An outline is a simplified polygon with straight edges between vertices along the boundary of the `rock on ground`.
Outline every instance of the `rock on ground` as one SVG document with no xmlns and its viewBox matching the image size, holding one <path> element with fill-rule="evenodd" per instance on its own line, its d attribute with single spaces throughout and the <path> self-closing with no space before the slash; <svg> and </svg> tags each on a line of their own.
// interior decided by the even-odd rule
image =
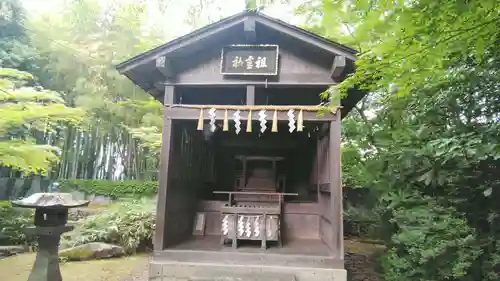
<svg viewBox="0 0 500 281">
<path fill-rule="evenodd" d="M 123 248 L 119 246 L 110 244 L 94 242 L 62 250 L 59 252 L 59 256 L 70 261 L 78 261 L 85 260 L 102 259 L 122 256 L 126 253 Z"/>
<path fill-rule="evenodd" d="M 27 248 L 23 246 L 13 245 L 15 246 L 0 246 L 0 259 L 6 257 L 18 254 L 23 253 L 27 251 Z"/>
</svg>

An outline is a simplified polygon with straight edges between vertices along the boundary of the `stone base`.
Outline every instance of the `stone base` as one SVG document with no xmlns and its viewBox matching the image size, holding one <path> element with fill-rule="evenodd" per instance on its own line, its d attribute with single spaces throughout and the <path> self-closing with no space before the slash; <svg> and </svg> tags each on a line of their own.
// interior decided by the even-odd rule
<svg viewBox="0 0 500 281">
<path fill-rule="evenodd" d="M 149 280 L 152 281 L 347 281 L 347 274 L 345 269 L 333 269 L 302 267 L 278 266 L 263 266 L 257 265 L 253 266 L 245 265 L 228 265 L 220 263 L 202 263 L 180 262 L 157 261 L 153 258 L 150 262 L 149 269 Z"/>
</svg>

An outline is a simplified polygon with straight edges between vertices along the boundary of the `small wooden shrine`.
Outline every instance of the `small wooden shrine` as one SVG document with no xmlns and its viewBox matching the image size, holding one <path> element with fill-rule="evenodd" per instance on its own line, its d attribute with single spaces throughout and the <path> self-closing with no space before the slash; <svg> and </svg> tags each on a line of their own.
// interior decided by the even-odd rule
<svg viewBox="0 0 500 281">
<path fill-rule="evenodd" d="M 190 33 L 120 64 L 117 69 L 165 105 L 154 253 L 151 263 L 150 280 L 160 280 L 171 277 L 184 278 L 230 277 L 260 274 L 281 274 L 272 280 L 328 280 L 345 281 L 342 217 L 342 193 L 340 159 L 340 121 L 362 97 L 363 93 L 354 91 L 325 111 L 319 94 L 343 80 L 353 69 L 356 51 L 296 27 L 254 11 L 246 11 Z"/>
</svg>

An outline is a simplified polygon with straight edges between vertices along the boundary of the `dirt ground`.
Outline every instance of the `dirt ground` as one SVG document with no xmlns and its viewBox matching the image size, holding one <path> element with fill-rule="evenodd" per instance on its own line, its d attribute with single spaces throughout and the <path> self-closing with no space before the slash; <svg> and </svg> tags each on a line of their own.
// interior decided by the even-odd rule
<svg viewBox="0 0 500 281">
<path fill-rule="evenodd" d="M 61 273 L 64 281 L 148 281 L 148 254 L 132 256 L 116 259 L 111 259 L 80 262 L 67 262 L 61 264 Z M 372 268 L 368 268 L 373 266 L 368 256 L 384 248 L 380 245 L 353 240 L 345 240 L 346 262 L 346 268 L 349 272 L 350 280 L 381 280 L 376 278 Z M 35 259 L 35 253 L 29 253 L 2 259 L 0 261 L 0 280 L 11 281 L 26 281 L 28 277 Z"/>
<path fill-rule="evenodd" d="M 60 267 L 62 276 L 64 281 L 140 281 L 147 280 L 147 271 L 148 255 L 139 255 L 116 259 L 111 259 L 91 261 L 62 263 Z M 10 257 L 0 260 L 0 280 L 11 281 L 26 281 L 31 270 L 35 257 L 35 253 L 28 253 Z"/>
</svg>

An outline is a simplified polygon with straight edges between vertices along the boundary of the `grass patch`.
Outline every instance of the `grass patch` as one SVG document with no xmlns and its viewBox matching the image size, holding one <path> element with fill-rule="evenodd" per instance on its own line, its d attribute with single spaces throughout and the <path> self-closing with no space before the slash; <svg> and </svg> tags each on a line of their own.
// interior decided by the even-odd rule
<svg viewBox="0 0 500 281">
<path fill-rule="evenodd" d="M 379 244 L 381 243 L 375 243 L 370 241 L 366 241 L 353 239 L 345 239 L 344 242 L 344 250 L 346 253 L 363 254 L 370 255 L 377 254 L 384 250 L 386 246 Z"/>
<path fill-rule="evenodd" d="M 146 265 L 148 261 L 148 255 L 138 255 L 121 258 L 90 261 L 74 262 L 67 262 L 60 265 L 62 277 L 64 281 L 119 281 L 134 274 L 138 271 L 142 270 Z M 28 277 L 35 259 L 35 253 L 28 253 L 15 256 L 0 260 L 0 264 L 1 280 L 12 281 L 26 281 Z"/>
<path fill-rule="evenodd" d="M 90 202 L 88 206 L 79 209 L 101 210 L 106 210 L 112 208 L 116 208 L 118 204 L 117 202 L 108 203 L 100 202 Z"/>
</svg>

